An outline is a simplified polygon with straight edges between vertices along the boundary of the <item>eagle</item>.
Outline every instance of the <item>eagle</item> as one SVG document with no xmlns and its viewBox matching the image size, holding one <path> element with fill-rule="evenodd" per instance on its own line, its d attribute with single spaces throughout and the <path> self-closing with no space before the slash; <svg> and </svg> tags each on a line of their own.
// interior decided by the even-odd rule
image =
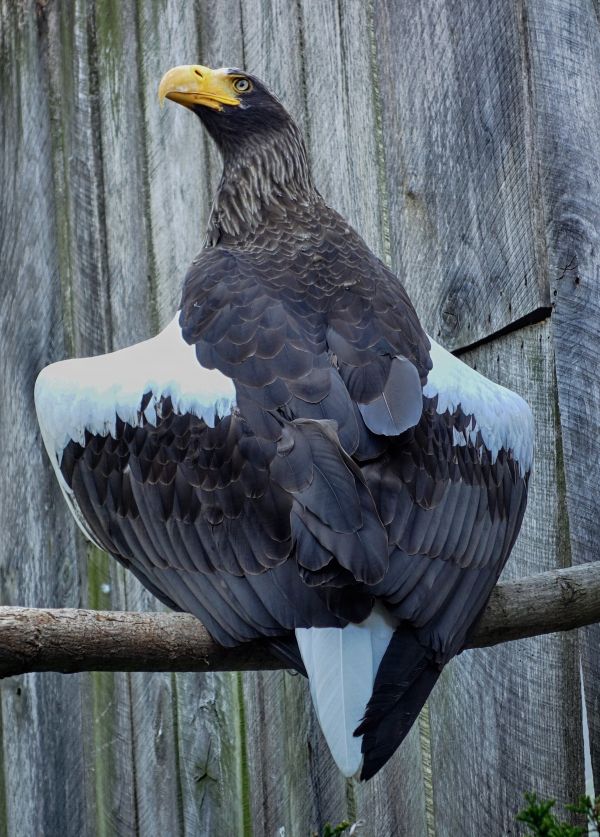
<svg viewBox="0 0 600 837">
<path fill-rule="evenodd" d="M 464 647 L 512 549 L 523 518 L 533 454 L 533 418 L 527 403 L 518 395 L 478 374 L 427 336 L 401 282 L 339 214 L 327 205 L 313 182 L 304 141 L 294 120 L 264 83 L 244 70 L 191 65 L 172 68 L 161 80 L 158 94 L 195 112 L 220 151 L 224 163 L 203 246 L 184 276 L 180 307 L 167 327 L 153 338 L 107 355 L 56 362 L 41 371 L 35 386 L 35 404 L 44 443 L 69 508 L 88 539 L 113 556 L 165 605 L 197 616 L 217 642 L 227 647 L 262 637 L 287 665 L 308 676 L 314 709 L 334 759 L 344 775 L 370 779 L 394 753 L 418 715 L 446 663 Z"/>
</svg>

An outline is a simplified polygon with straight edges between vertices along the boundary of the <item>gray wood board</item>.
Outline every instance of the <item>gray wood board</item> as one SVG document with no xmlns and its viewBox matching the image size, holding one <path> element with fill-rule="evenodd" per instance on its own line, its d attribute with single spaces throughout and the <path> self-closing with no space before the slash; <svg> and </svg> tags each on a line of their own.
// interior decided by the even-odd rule
<svg viewBox="0 0 600 837">
<path fill-rule="evenodd" d="M 0 549 L 0 595 L 2 602 L 26 601 L 33 606 L 48 602 L 78 605 L 81 580 L 77 561 L 73 561 L 74 537 L 56 481 L 42 451 L 33 405 L 33 383 L 40 368 L 63 351 L 62 312 L 53 203 L 49 101 L 47 35 L 43 22 L 37 23 L 32 2 L 26 10 L 12 3 L 1 6 L 2 59 L 0 65 L 1 114 L 3 146 L 0 198 L 0 354 L 2 358 L 0 444 L 2 455 L 2 479 L 0 483 L 0 519 L 4 535 Z M 86 713 L 80 688 L 82 678 L 65 679 L 54 675 L 43 680 L 30 675 L 3 682 L 0 687 L 2 723 L 2 809 L 0 813 L 0 832 L 13 837 L 47 833 L 91 835 L 93 816 L 80 728 Z M 62 765 L 61 754 L 70 752 L 69 765 Z M 56 723 L 67 715 L 73 723 Z M 36 90 L 36 105 L 32 104 L 32 90 Z"/>
<path fill-rule="evenodd" d="M 406 287 L 428 331 L 450 349 L 465 346 L 491 334 L 549 302 L 536 190 L 536 165 L 530 139 L 531 99 L 519 3 L 441 2 L 430 0 L 415 4 L 374 0 L 374 27 L 377 46 L 378 89 L 376 99 L 381 115 L 389 210 L 392 262 Z"/>
<path fill-rule="evenodd" d="M 597 139 L 600 131 L 600 42 L 597 4 L 574 2 L 535 2 L 527 3 L 526 26 L 536 104 L 533 138 L 540 161 L 540 184 L 548 252 L 548 269 L 555 308 L 553 319 L 559 406 L 561 420 L 569 532 L 574 563 L 598 560 L 599 548 L 600 493 L 599 489 L 600 437 L 598 432 L 600 396 L 599 354 L 600 338 L 600 300 L 598 289 L 600 274 L 600 152 Z M 600 790 L 600 627 L 596 624 L 582 631 L 582 659 L 596 791 Z"/>
<path fill-rule="evenodd" d="M 383 258 L 385 229 L 383 223 L 378 164 L 377 133 L 373 103 L 371 42 L 369 36 L 367 4 L 334 2 L 321 4 L 300 0 L 304 62 L 304 80 L 308 118 L 308 146 L 315 183 L 329 204 L 346 217 L 379 256 Z"/>
<path fill-rule="evenodd" d="M 584 790 L 582 726 L 577 632 L 531 638 L 493 648 L 468 651 L 450 663 L 430 700 L 432 735 L 433 788 L 437 837 L 460 835 L 506 834 L 515 833 L 515 815 L 523 806 L 523 793 L 528 790 L 563 803 L 575 801 Z M 523 528 L 502 577 L 506 580 L 570 564 L 568 539 L 565 535 L 564 492 L 557 443 L 560 433 L 555 394 L 554 360 L 550 319 L 470 351 L 463 359 L 487 376 L 519 392 L 529 402 L 534 414 L 536 431 L 535 462 Z"/>
</svg>

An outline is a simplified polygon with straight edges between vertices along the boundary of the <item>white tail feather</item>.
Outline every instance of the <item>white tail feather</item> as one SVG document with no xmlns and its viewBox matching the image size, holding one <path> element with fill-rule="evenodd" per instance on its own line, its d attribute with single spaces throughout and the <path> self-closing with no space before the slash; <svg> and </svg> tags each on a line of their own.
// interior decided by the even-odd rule
<svg viewBox="0 0 600 837">
<path fill-rule="evenodd" d="M 312 699 L 319 722 L 333 757 L 344 776 L 352 776 L 359 770 L 362 760 L 361 739 L 353 737 L 353 732 L 360 722 L 372 693 L 373 684 L 379 665 L 393 634 L 395 622 L 383 607 L 377 606 L 367 620 L 359 624 L 350 624 L 344 628 L 322 628 L 296 629 L 296 636 L 304 664 L 308 674 Z"/>
</svg>

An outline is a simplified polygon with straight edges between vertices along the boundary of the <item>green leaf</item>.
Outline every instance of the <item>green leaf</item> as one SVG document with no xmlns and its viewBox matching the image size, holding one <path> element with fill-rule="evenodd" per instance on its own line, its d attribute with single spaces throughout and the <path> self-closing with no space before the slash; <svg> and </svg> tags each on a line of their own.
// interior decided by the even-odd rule
<svg viewBox="0 0 600 837">
<path fill-rule="evenodd" d="M 585 831 L 581 827 L 559 822 L 552 810 L 555 804 L 555 800 L 539 800 L 535 793 L 525 793 L 525 799 L 528 804 L 526 808 L 518 813 L 516 819 L 526 825 L 531 829 L 528 837 L 584 837 Z M 589 805 L 583 810 L 576 806 L 566 806 L 571 810 L 588 815 L 588 808 L 592 805 L 588 798 Z M 582 796 L 579 802 L 578 806 L 587 805 Z"/>
<path fill-rule="evenodd" d="M 333 827 L 329 822 L 325 824 L 321 837 L 342 837 L 345 831 L 351 827 L 351 823 L 347 821 L 344 821 Z M 313 837 L 319 837 L 316 831 Z"/>
</svg>

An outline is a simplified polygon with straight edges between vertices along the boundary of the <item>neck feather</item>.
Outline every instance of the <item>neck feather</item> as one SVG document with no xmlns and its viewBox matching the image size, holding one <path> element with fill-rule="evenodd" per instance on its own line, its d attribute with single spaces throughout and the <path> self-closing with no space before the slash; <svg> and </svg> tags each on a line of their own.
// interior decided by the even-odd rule
<svg viewBox="0 0 600 837">
<path fill-rule="evenodd" d="M 313 185 L 304 142 L 296 125 L 290 121 L 285 127 L 271 134 L 264 134 L 251 141 L 246 142 L 243 147 L 223 147 L 222 151 L 224 167 L 222 177 L 214 201 L 207 232 L 206 246 L 214 246 L 218 243 L 241 246 L 252 241 L 259 229 L 263 230 L 270 218 L 289 214 L 298 205 L 307 206 L 319 197 Z"/>
</svg>

